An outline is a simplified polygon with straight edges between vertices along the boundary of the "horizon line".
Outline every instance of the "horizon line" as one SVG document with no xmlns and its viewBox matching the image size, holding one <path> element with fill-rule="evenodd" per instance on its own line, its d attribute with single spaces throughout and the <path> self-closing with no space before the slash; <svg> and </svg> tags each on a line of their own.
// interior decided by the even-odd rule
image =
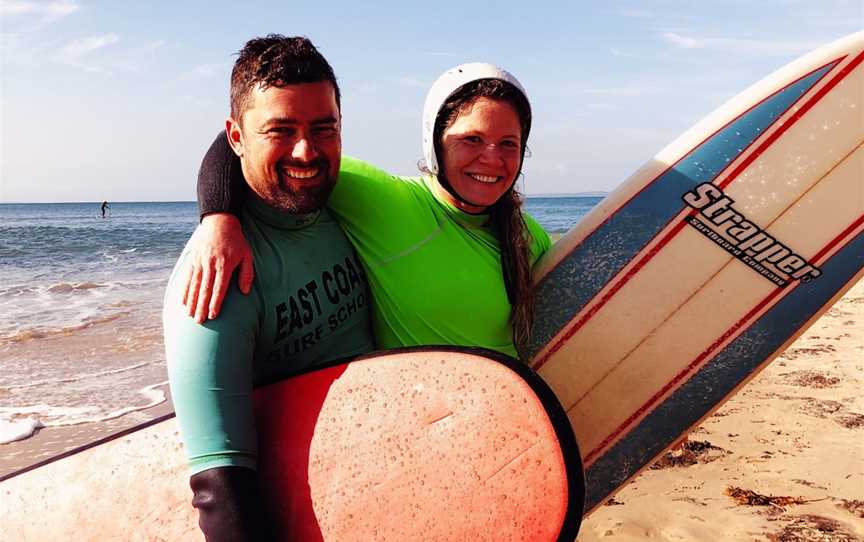
<svg viewBox="0 0 864 542">
<path fill-rule="evenodd" d="M 75 201 L 0 201 L 0 205 L 33 205 L 64 204 L 90 204 L 101 205 L 102 201 L 106 201 L 110 204 L 153 203 L 197 203 L 197 200 L 77 200 Z M 608 195 L 609 191 L 586 191 L 582 192 L 556 192 L 532 194 L 527 194 L 525 198 L 551 198 L 555 197 L 559 198 L 570 197 L 602 197 Z"/>
</svg>

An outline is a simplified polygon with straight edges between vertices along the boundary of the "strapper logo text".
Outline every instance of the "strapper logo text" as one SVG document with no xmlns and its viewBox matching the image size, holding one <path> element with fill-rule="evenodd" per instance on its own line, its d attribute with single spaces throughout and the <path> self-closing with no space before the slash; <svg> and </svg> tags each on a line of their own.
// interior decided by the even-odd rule
<svg viewBox="0 0 864 542">
<path fill-rule="evenodd" d="M 686 221 L 698 231 L 756 271 L 779 286 L 785 286 L 791 279 L 807 282 L 821 275 L 821 270 L 793 251 L 788 247 L 745 218 L 743 214 L 732 206 L 735 201 L 724 194 L 721 189 L 710 183 L 703 183 L 682 196 L 683 201 L 700 213 L 686 217 Z"/>
</svg>

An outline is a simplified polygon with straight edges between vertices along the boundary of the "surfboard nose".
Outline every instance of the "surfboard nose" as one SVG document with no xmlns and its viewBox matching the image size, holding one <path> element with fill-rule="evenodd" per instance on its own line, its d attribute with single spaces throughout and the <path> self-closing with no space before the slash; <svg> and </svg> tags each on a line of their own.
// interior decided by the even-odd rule
<svg viewBox="0 0 864 542">
<path fill-rule="evenodd" d="M 363 359 L 287 380 L 255 402 L 260 443 L 259 473 L 282 536 L 302 540 L 450 540 L 542 540 L 574 539 L 581 519 L 583 492 L 581 466 L 566 416 L 542 381 L 514 360 L 504 361 L 465 351 L 443 351 L 426 348 Z"/>
</svg>

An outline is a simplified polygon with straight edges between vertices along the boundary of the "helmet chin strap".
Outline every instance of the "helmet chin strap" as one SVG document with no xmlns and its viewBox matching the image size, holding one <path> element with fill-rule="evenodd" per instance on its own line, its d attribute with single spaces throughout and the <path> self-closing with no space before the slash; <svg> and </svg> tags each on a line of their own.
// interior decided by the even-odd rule
<svg viewBox="0 0 864 542">
<path fill-rule="evenodd" d="M 462 197 L 452 186 L 443 173 L 439 173 L 436 177 L 439 185 L 443 188 L 453 197 L 461 203 L 475 207 L 481 207 L 481 206 Z M 463 210 L 461 211 L 471 214 L 487 214 L 489 206 L 486 206 L 483 211 L 475 212 L 471 212 Z"/>
<path fill-rule="evenodd" d="M 447 191 L 452 196 L 457 200 L 462 203 L 476 207 L 480 207 L 481 205 L 467 200 L 460 195 L 452 186 L 442 171 L 435 175 L 439 185 Z M 519 169 L 516 178 L 508 189 L 492 205 L 486 206 L 484 210 L 479 212 L 462 211 L 470 214 L 478 215 L 488 213 L 490 208 L 502 198 L 509 195 L 515 187 L 519 177 L 521 176 L 522 162 L 520 161 Z"/>
</svg>

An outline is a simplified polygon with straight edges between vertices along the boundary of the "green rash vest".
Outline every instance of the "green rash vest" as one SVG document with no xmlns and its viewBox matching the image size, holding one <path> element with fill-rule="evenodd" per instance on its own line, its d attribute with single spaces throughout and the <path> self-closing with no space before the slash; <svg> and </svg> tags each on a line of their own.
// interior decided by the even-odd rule
<svg viewBox="0 0 864 542">
<path fill-rule="evenodd" d="M 502 271 L 499 242 L 488 224 L 489 214 L 472 215 L 461 211 L 435 194 L 436 181 L 432 176 L 408 178 L 393 176 L 357 159 L 343 156 L 338 183 L 327 203 L 350 239 L 366 268 L 373 299 L 373 319 L 376 342 L 379 348 L 440 344 L 483 347 L 517 357 L 510 321 L 511 306 L 507 295 Z M 549 236 L 534 219 L 523 213 L 531 243 L 531 265 L 551 247 Z"/>
<path fill-rule="evenodd" d="M 182 281 L 177 272 L 189 254 L 184 250 L 172 274 L 164 303 L 164 334 L 171 390 L 192 473 L 226 465 L 256 468 L 257 446 L 251 395 L 253 386 L 274 382 L 324 362 L 368 352 L 373 349 L 367 281 L 361 264 L 337 222 L 327 210 L 304 216 L 290 215 L 277 211 L 256 198 L 249 197 L 239 217 L 254 256 L 256 274 L 250 295 L 243 295 L 232 281 L 220 317 L 200 325 L 187 315 L 176 290 Z"/>
</svg>

